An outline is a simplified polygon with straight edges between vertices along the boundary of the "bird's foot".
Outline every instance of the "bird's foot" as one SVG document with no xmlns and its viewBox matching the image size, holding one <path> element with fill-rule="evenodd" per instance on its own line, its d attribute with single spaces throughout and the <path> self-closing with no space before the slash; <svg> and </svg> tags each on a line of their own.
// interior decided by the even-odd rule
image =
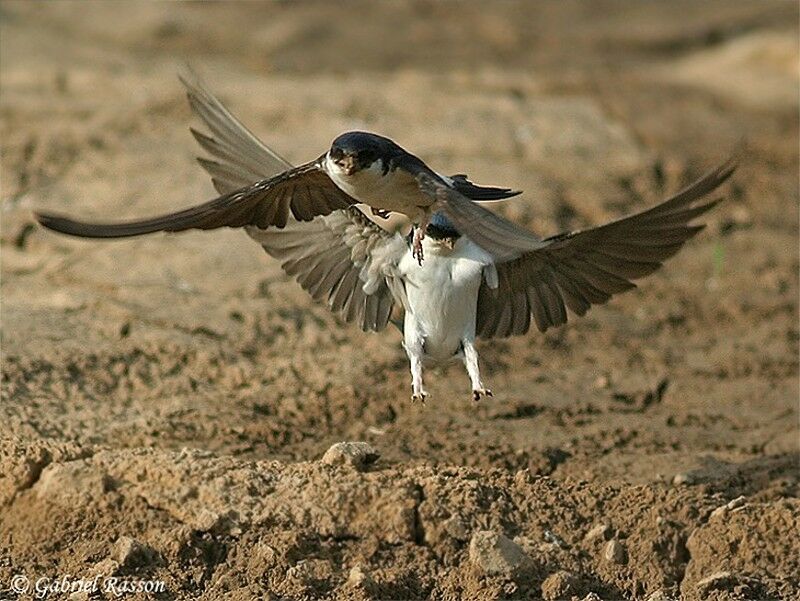
<svg viewBox="0 0 800 601">
<path fill-rule="evenodd" d="M 493 394 L 491 390 L 486 388 L 481 389 L 477 389 L 473 390 L 473 400 L 476 402 L 480 401 L 482 396 L 489 397 L 493 397 Z"/>
<path fill-rule="evenodd" d="M 415 235 L 413 243 L 412 253 L 412 257 L 417 260 L 418 264 L 421 266 L 423 263 L 424 258 L 423 255 L 422 238 Z"/>
<path fill-rule="evenodd" d="M 425 391 L 421 391 L 412 393 L 411 400 L 412 403 L 416 403 L 418 402 L 425 406 L 427 395 L 429 394 Z"/>
<path fill-rule="evenodd" d="M 391 212 L 387 210 L 372 207 L 371 209 L 372 215 L 377 216 L 384 220 L 389 218 Z"/>
</svg>

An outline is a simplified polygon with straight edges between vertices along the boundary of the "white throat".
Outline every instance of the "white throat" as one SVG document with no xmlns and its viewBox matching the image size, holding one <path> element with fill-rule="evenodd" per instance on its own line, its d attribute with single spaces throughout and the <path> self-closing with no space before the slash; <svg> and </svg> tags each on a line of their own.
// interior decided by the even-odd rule
<svg viewBox="0 0 800 601">
<path fill-rule="evenodd" d="M 336 185 L 355 199 L 371 205 L 369 198 L 373 193 L 382 191 L 390 178 L 384 177 L 382 161 L 377 159 L 368 167 L 349 175 L 327 154 L 325 161 L 325 169 L 329 176 Z"/>
<path fill-rule="evenodd" d="M 422 220 L 424 213 L 422 208 L 433 202 L 421 192 L 415 178 L 402 169 L 390 170 L 384 174 L 383 160 L 378 159 L 369 166 L 349 175 L 327 155 L 325 161 L 325 170 L 335 185 L 356 200 L 372 207 L 403 213 L 416 223 Z"/>
</svg>

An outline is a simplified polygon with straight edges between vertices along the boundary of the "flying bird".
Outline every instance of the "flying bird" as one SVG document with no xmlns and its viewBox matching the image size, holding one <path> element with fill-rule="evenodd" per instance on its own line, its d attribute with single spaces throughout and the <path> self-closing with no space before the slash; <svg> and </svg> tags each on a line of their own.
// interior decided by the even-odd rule
<svg viewBox="0 0 800 601">
<path fill-rule="evenodd" d="M 67 234 L 93 238 L 114 238 L 134 236 L 160 231 L 173 232 L 186 230 L 252 226 L 265 229 L 271 226 L 285 227 L 291 216 L 294 220 L 307 221 L 359 203 L 368 205 L 374 214 L 386 218 L 391 211 L 406 214 L 416 225 L 413 242 L 413 254 L 420 265 L 423 261 L 423 239 L 432 215 L 439 210 L 484 248 L 499 256 L 512 256 L 537 245 L 525 231 L 474 202 L 507 199 L 521 193 L 505 188 L 477 186 L 464 175 L 444 176 L 435 172 L 420 159 L 406 151 L 390 139 L 373 133 L 358 131 L 347 132 L 334 139 L 329 150 L 314 160 L 296 167 L 287 165 L 285 169 L 266 178 L 257 157 L 247 155 L 247 150 L 232 144 L 254 144 L 253 135 L 224 129 L 236 139 L 212 139 L 199 132 L 193 132 L 199 143 L 223 162 L 213 168 L 216 181 L 227 183 L 235 181 L 240 185 L 209 201 L 177 212 L 146 219 L 117 223 L 89 223 L 54 214 L 41 213 L 38 218 L 45 227 Z M 203 118 L 211 108 L 203 104 L 204 92 L 193 83 L 197 79 L 190 76 L 181 80 L 196 92 L 189 94 L 193 109 Z M 225 161 L 240 164 L 248 176 L 245 184 Z M 261 149 L 274 160 L 281 157 L 272 151 Z"/>
<path fill-rule="evenodd" d="M 481 380 L 475 338 L 489 339 L 527 333 L 532 325 L 542 332 L 567 323 L 568 311 L 582 317 L 592 305 L 605 303 L 615 294 L 634 288 L 633 281 L 655 271 L 705 226 L 690 223 L 722 200 L 704 200 L 734 172 L 735 164 L 729 160 L 663 202 L 641 212 L 592 228 L 540 238 L 470 201 L 507 198 L 516 193 L 504 188 L 486 188 L 474 185 L 464 176 L 441 177 L 387 138 L 359 132 L 344 134 L 317 160 L 295 168 L 256 137 L 194 76 L 182 78 L 192 109 L 206 125 L 211 135 L 191 130 L 201 147 L 214 159 L 200 158 L 221 197 L 203 205 L 154 219 L 122 224 L 90 224 L 38 212 L 39 223 L 56 231 L 84 237 L 111 238 L 194 228 L 242 227 L 315 299 L 324 302 L 347 322 L 355 322 L 365 331 L 385 330 L 395 311 L 404 311 L 401 328 L 412 375 L 412 401 L 426 401 L 422 366 L 462 359 L 468 372 L 474 401 L 493 394 Z M 357 199 L 381 214 L 385 209 L 402 212 L 417 220 L 408 237 L 382 228 L 355 204 Z"/>
</svg>

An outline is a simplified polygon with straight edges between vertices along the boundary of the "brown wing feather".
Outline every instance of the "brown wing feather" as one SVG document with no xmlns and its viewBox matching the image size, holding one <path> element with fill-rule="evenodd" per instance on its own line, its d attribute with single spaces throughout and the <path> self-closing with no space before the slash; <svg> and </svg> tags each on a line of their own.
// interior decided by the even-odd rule
<svg viewBox="0 0 800 601">
<path fill-rule="evenodd" d="M 260 229 L 247 227 L 248 234 L 261 245 L 268 254 L 280 261 L 282 269 L 296 280 L 314 299 L 323 301 L 346 321 L 357 323 L 364 330 L 380 331 L 387 325 L 396 301 L 402 305 L 403 298 L 396 298 L 391 288 L 401 280 L 397 265 L 407 250 L 406 242 L 401 236 L 389 233 L 366 217 L 356 206 L 307 222 L 290 222 L 285 229 Z"/>
<path fill-rule="evenodd" d="M 485 338 L 522 334 L 529 328 L 531 322 L 518 314 L 530 312 L 538 329 L 543 332 L 550 328 L 567 322 L 566 308 L 579 315 L 584 315 L 591 305 L 606 303 L 613 295 L 635 287 L 631 280 L 645 276 L 659 268 L 664 261 L 675 254 L 687 241 L 703 229 L 704 225 L 690 225 L 691 220 L 707 212 L 718 203 L 719 199 L 699 204 L 695 202 L 715 189 L 728 179 L 735 169 L 734 161 L 727 161 L 669 199 L 647 210 L 592 229 L 561 234 L 545 239 L 543 247 L 496 264 L 498 275 L 498 289 L 491 289 L 484 281 L 479 293 L 476 333 Z M 520 293 L 525 294 L 527 302 L 523 302 Z"/>
<path fill-rule="evenodd" d="M 334 210 L 345 208 L 357 202 L 338 188 L 324 172 L 319 159 L 288 170 L 274 177 L 260 181 L 197 206 L 149 219 L 117 223 L 99 223 L 85 222 L 50 213 L 36 213 L 36 219 L 45 227 L 65 234 L 93 238 L 114 238 L 134 236 L 161 231 L 173 232 L 191 229 L 210 229 L 251 225 L 263 228 L 271 226 L 284 227 L 289 209 L 297 220 L 311 220 L 317 215 L 326 215 Z"/>
<path fill-rule="evenodd" d="M 179 78 L 185 87 L 191 109 L 206 125 L 211 135 L 207 135 L 192 129 L 192 133 L 202 148 L 216 160 L 202 159 L 201 164 L 211 175 L 215 186 L 220 194 L 228 193 L 260 180 L 277 174 L 292 168 L 291 164 L 273 150 L 264 144 L 242 124 L 206 86 L 193 71 L 189 70 Z"/>
</svg>

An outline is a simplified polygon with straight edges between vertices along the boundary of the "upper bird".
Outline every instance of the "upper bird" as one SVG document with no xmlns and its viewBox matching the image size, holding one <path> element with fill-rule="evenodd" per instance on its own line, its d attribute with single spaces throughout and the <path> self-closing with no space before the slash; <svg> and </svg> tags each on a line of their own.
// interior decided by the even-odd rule
<svg viewBox="0 0 800 601">
<path fill-rule="evenodd" d="M 330 151 L 314 162 L 295 168 L 253 135 L 196 79 L 183 79 L 193 111 L 205 122 L 212 136 L 192 130 L 199 143 L 215 160 L 199 159 L 222 197 L 198 207 L 147 221 L 124 224 L 88 224 L 46 214 L 36 215 L 42 225 L 69 234 L 92 237 L 121 237 L 161 230 L 242 226 L 314 299 L 326 301 L 330 309 L 367 330 L 384 330 L 395 308 L 404 310 L 404 345 L 411 364 L 413 400 L 425 400 L 422 364 L 462 358 L 470 378 L 474 400 L 491 393 L 481 381 L 474 339 L 526 334 L 533 322 L 540 331 L 567 323 L 567 309 L 582 317 L 592 305 L 606 303 L 612 295 L 636 287 L 632 280 L 651 274 L 705 226 L 689 223 L 716 205 L 719 200 L 700 201 L 730 177 L 735 167 L 729 160 L 670 198 L 642 212 L 596 227 L 541 239 L 490 212 L 487 220 L 465 196 L 482 200 L 511 197 L 511 190 L 473 186 L 464 176 L 441 177 L 386 138 L 362 133 L 345 134 L 335 141 Z M 401 210 L 420 220 L 409 238 L 385 230 L 354 206 L 355 198 L 382 209 Z M 507 245 L 494 241 L 500 231 L 515 235 Z M 460 223 L 473 227 L 479 234 L 468 234 Z M 427 257 L 422 265 L 417 264 L 423 247 Z M 413 202 L 436 198 L 421 208 Z"/>
<path fill-rule="evenodd" d="M 114 223 L 89 223 L 50 213 L 39 213 L 38 218 L 42 225 L 62 233 L 91 238 L 115 238 L 141 235 L 161 231 L 173 232 L 194 229 L 252 226 L 264 229 L 273 226 L 284 228 L 291 214 L 296 220 L 307 221 L 357 203 L 369 205 L 375 214 L 384 217 L 391 211 L 406 214 L 417 226 L 413 246 L 415 258 L 422 264 L 423 254 L 421 242 L 432 214 L 441 210 L 460 229 L 486 250 L 501 256 L 511 256 L 536 247 L 538 243 L 528 233 L 473 202 L 506 199 L 521 193 L 509 189 L 474 185 L 465 175 L 444 176 L 435 172 L 417 157 L 406 151 L 390 139 L 373 133 L 354 131 L 337 136 L 328 151 L 316 159 L 297 167 L 289 167 L 276 175 L 264 178 L 258 163 L 247 161 L 248 173 L 254 177 L 245 184 L 205 203 L 176 212 L 142 220 Z M 240 149 L 193 131 L 200 145 L 224 159 L 235 159 Z M 221 165 L 215 169 L 215 177 L 222 182 L 231 182 L 231 174 Z M 191 95 L 193 108 L 203 117 L 205 109 L 196 97 Z"/>
</svg>

